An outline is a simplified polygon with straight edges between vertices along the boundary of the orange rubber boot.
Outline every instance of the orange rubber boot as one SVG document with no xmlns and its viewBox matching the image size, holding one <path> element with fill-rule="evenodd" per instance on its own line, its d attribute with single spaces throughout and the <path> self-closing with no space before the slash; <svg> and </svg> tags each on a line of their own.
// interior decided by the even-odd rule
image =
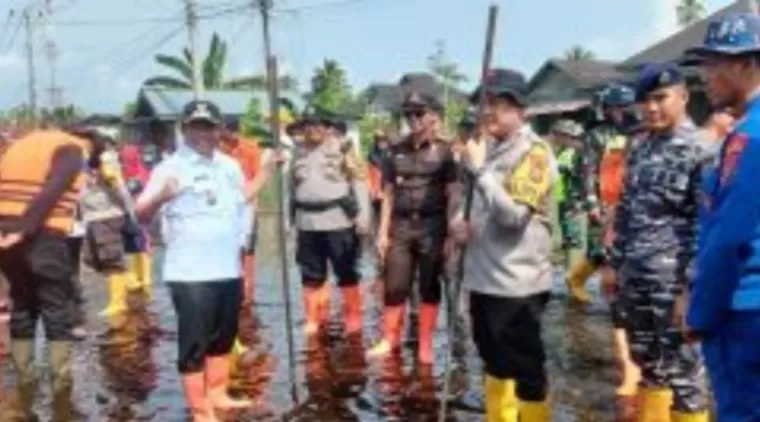
<svg viewBox="0 0 760 422">
<path fill-rule="evenodd" d="M 209 402 L 213 408 L 222 410 L 239 409 L 251 407 L 252 405 L 251 400 L 242 400 L 234 399 L 228 395 L 228 390 L 230 379 L 230 359 L 229 355 L 214 357 L 207 357 L 205 363 L 205 378 Z"/>
<path fill-rule="evenodd" d="M 343 314 L 346 333 L 351 334 L 361 333 L 363 327 L 362 314 L 362 300 L 360 287 L 358 284 L 351 286 L 345 286 L 341 288 L 343 299 Z"/>
<path fill-rule="evenodd" d="M 243 287 L 243 306 L 252 305 L 254 301 L 255 295 L 255 254 L 243 254 L 243 272 L 244 270 L 243 279 L 244 282 Z"/>
<path fill-rule="evenodd" d="M 420 306 L 418 328 L 419 326 L 419 333 L 418 358 L 420 363 L 427 365 L 431 365 L 434 359 L 433 344 L 433 336 L 435 331 L 439 307 L 437 304 L 432 304 L 422 303 Z"/>
<path fill-rule="evenodd" d="M 321 299 L 320 298 L 322 294 L 319 288 L 303 287 L 303 298 L 304 304 L 303 304 L 306 322 L 305 328 L 304 330 L 307 335 L 314 335 L 320 330 L 320 303 Z"/>
<path fill-rule="evenodd" d="M 205 376 L 203 372 L 187 374 L 182 376 L 182 381 L 187 404 L 191 412 L 192 422 L 218 422 L 207 396 L 206 391 L 206 385 Z"/>
<path fill-rule="evenodd" d="M 395 306 L 385 306 L 383 313 L 383 337 L 380 342 L 370 349 L 367 353 L 367 357 L 372 358 L 384 357 L 400 347 L 401 341 L 401 336 L 406 308 L 405 304 Z"/>
<path fill-rule="evenodd" d="M 321 327 L 325 327 L 328 323 L 330 319 L 331 309 L 331 300 L 332 292 L 330 284 L 326 280 L 319 289 L 319 323 Z"/>
</svg>

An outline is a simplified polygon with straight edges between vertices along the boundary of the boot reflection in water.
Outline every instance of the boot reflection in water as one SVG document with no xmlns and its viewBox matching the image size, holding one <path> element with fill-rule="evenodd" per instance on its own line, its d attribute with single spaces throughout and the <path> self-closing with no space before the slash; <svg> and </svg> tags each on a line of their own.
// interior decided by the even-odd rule
<svg viewBox="0 0 760 422">
<path fill-rule="evenodd" d="M 153 357 L 153 351 L 157 338 L 153 329 L 154 322 L 150 320 L 150 316 L 144 313 L 129 313 L 131 314 L 117 316 L 109 319 L 110 331 L 106 341 L 102 343 L 99 352 L 101 365 L 105 375 L 105 384 L 115 398 L 114 411 L 123 412 L 126 407 L 132 413 L 132 406 L 145 403 L 158 384 L 158 368 Z"/>
</svg>

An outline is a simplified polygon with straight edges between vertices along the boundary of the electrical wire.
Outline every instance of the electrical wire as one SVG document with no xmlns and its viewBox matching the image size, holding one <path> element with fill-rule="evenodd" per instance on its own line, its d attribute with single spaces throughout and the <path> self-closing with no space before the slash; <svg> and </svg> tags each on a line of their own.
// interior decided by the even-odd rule
<svg viewBox="0 0 760 422">
<path fill-rule="evenodd" d="M 21 28 L 23 23 L 23 19 L 21 17 L 17 17 L 16 21 L 17 21 L 15 28 L 13 31 L 8 43 L 6 47 L 2 51 L 2 55 L 8 54 L 12 50 Z"/>
</svg>

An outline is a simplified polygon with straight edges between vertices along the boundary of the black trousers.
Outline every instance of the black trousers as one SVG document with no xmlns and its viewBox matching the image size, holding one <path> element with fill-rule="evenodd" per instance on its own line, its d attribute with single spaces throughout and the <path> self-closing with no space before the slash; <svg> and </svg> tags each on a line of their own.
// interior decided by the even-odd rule
<svg viewBox="0 0 760 422">
<path fill-rule="evenodd" d="M 67 237 L 67 242 L 72 260 L 73 273 L 72 280 L 74 291 L 74 297 L 76 304 L 81 306 L 85 303 L 81 278 L 81 255 L 84 238 L 82 237 Z"/>
<path fill-rule="evenodd" d="M 472 292 L 470 296 L 470 310 L 472 321 L 473 338 L 488 375 L 498 379 L 512 379 L 516 381 L 516 389 L 518 398 L 524 401 L 544 401 L 547 395 L 547 378 L 545 368 L 546 355 L 541 337 L 541 317 L 549 299 L 549 293 L 540 294 L 521 298 L 501 297 Z"/>
<path fill-rule="evenodd" d="M 178 319 L 178 368 L 180 373 L 195 373 L 203 370 L 206 357 L 224 356 L 230 353 L 238 332 L 239 305 L 242 293 L 241 288 L 242 282 L 240 278 L 226 280 L 203 282 L 167 282 Z"/>
<path fill-rule="evenodd" d="M 418 281 L 419 296 L 422 302 L 428 304 L 439 304 L 442 296 L 440 277 L 444 268 L 443 250 L 446 237 L 447 223 L 445 217 L 435 217 L 430 218 L 410 219 L 394 218 L 391 224 L 391 232 L 389 249 L 386 258 L 385 296 L 384 301 L 386 306 L 398 306 L 409 300 L 413 283 L 416 277 Z"/>
<path fill-rule="evenodd" d="M 328 277 L 328 264 L 331 265 L 336 276 L 339 286 L 348 286 L 355 285 L 361 280 L 361 275 L 358 270 L 358 261 L 361 254 L 360 241 L 354 227 L 345 230 L 323 231 L 299 231 L 297 243 L 296 259 L 301 271 L 303 286 L 316 288 L 322 286 Z"/>
<path fill-rule="evenodd" d="M 18 340 L 27 340 L 35 338 L 38 319 L 42 320 L 47 339 L 51 341 L 72 341 L 71 332 L 77 319 L 71 311 L 75 298 L 75 289 L 72 282 L 74 271 L 74 264 L 65 235 L 49 232 L 43 230 L 10 249 L 0 251 L 0 270 L 5 274 L 10 286 L 10 296 L 13 304 L 10 327 L 11 338 Z"/>
</svg>

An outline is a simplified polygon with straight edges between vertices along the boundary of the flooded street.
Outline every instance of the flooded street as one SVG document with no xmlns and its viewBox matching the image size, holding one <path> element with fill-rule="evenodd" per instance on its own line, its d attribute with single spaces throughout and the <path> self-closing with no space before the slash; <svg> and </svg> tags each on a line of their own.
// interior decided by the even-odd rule
<svg viewBox="0 0 760 422">
<path fill-rule="evenodd" d="M 291 279 L 296 358 L 295 379 L 290 379 L 286 317 L 276 253 L 275 223 L 264 221 L 258 256 L 257 305 L 242 317 L 241 339 L 250 350 L 235 372 L 234 392 L 252 397 L 257 405 L 249 411 L 230 414 L 227 421 L 435 421 L 438 409 L 437 392 L 441 391 L 447 346 L 445 312 L 441 312 L 436 337 L 436 362 L 432 370 L 414 368 L 414 343 L 408 341 L 400 360 L 365 362 L 364 351 L 378 337 L 380 310 L 378 291 L 371 276 L 363 284 L 365 295 L 365 332 L 362 340 L 344 338 L 339 316 L 339 296 L 335 293 L 333 303 L 333 323 L 318 344 L 308 344 L 300 333 L 303 325 L 298 271 L 292 266 Z M 108 321 L 96 316 L 106 303 L 107 286 L 101 278 L 88 273 L 85 284 L 88 307 L 90 336 L 77 346 L 74 373 L 75 381 L 74 402 L 86 421 L 185 421 L 186 415 L 176 367 L 176 323 L 168 292 L 159 281 L 156 286 L 154 300 L 147 311 Z M 613 421 L 615 372 L 612 357 L 611 330 L 606 306 L 599 296 L 591 307 L 575 308 L 566 303 L 563 281 L 558 278 L 555 298 L 550 305 L 544 321 L 555 421 Z M 480 421 L 484 419 L 480 407 L 482 372 L 472 344 L 467 340 L 456 359 L 453 386 L 456 397 L 452 402 L 451 421 Z M 0 414 L 13 403 L 13 375 L 7 352 L 7 326 L 2 326 L 0 334 L 2 357 L 2 382 L 0 386 Z M 48 383 L 43 379 L 35 408 L 42 421 L 52 420 Z M 368 259 L 363 274 L 370 276 L 373 270 Z M 44 355 L 41 342 L 38 355 Z M 596 291 L 596 281 L 590 287 Z"/>
</svg>

